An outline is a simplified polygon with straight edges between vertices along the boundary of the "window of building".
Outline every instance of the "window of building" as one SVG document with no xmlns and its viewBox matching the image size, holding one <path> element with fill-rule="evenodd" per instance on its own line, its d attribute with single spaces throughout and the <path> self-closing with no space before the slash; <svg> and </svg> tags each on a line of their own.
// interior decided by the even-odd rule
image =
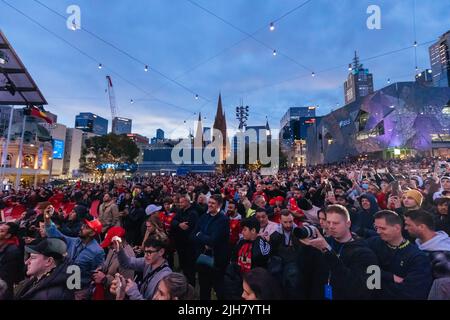
<svg viewBox="0 0 450 320">
<path fill-rule="evenodd" d="M 356 118 L 355 122 L 357 123 L 358 127 L 358 131 L 362 131 L 364 130 L 366 125 L 369 118 L 369 113 L 365 111 L 361 110 L 360 111 L 357 117 Z"/>
<path fill-rule="evenodd" d="M 357 133 L 356 138 L 359 141 L 364 140 L 370 138 L 381 136 L 385 134 L 384 121 L 379 122 L 374 128 L 370 130 L 365 132 L 361 132 Z"/>
<path fill-rule="evenodd" d="M 442 113 L 446 115 L 449 115 L 450 117 L 450 106 L 446 106 L 442 109 Z"/>
<path fill-rule="evenodd" d="M 450 142 L 450 134 L 438 133 L 433 133 L 435 134 L 431 134 L 431 138 L 432 142 Z"/>
</svg>

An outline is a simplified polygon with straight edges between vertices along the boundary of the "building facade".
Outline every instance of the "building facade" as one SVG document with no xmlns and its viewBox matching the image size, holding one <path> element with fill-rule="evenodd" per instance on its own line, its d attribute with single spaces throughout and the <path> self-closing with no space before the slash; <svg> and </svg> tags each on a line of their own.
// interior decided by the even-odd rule
<svg viewBox="0 0 450 320">
<path fill-rule="evenodd" d="M 279 139 L 282 153 L 287 157 L 287 165 L 291 167 L 294 166 L 299 166 L 304 164 L 304 156 L 302 152 L 305 147 L 305 141 L 304 143 L 305 135 L 301 133 L 304 127 L 302 124 L 303 119 L 315 118 L 317 106 L 310 106 L 308 107 L 295 107 L 289 108 L 280 121 L 280 128 Z"/>
<path fill-rule="evenodd" d="M 384 159 L 413 156 L 419 154 L 438 156 L 448 156 L 450 148 L 450 136 L 449 132 L 450 124 L 450 88 L 438 87 L 428 87 L 416 82 L 399 82 L 383 88 L 369 95 L 358 101 L 353 102 L 324 116 L 316 125 L 308 129 L 307 138 L 307 145 L 317 145 L 317 148 L 307 148 L 308 165 L 345 161 L 353 157 L 363 156 L 367 158 Z"/>
<path fill-rule="evenodd" d="M 119 135 L 122 134 L 130 134 L 132 131 L 132 120 L 130 119 L 119 117 L 115 117 L 112 121 L 112 133 Z"/>
<path fill-rule="evenodd" d="M 75 123 L 75 128 L 79 129 L 85 132 L 92 133 L 99 135 L 106 135 L 108 131 L 108 120 L 97 115 L 92 113 L 81 113 L 76 116 Z"/>
<path fill-rule="evenodd" d="M 433 79 L 433 85 L 437 87 L 450 87 L 450 30 L 444 34 L 440 37 L 438 41 L 429 47 L 429 51 L 430 61 Z"/>
<path fill-rule="evenodd" d="M 350 72 L 347 79 L 344 84 L 344 88 L 345 104 L 348 104 L 357 100 L 372 93 L 374 89 L 373 84 L 373 77 L 369 70 L 364 68 L 362 64 L 360 64 L 356 51 L 353 61 L 353 63 L 349 65 L 349 70 Z"/>
</svg>

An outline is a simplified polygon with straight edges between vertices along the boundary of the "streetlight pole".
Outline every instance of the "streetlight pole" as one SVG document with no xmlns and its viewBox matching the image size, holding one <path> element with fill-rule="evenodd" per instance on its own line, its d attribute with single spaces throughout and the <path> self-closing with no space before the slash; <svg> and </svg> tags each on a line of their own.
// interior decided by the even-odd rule
<svg viewBox="0 0 450 320">
<path fill-rule="evenodd" d="M 16 173 L 15 190 L 17 191 L 19 187 L 21 175 L 22 173 L 22 159 L 23 159 L 22 155 L 23 151 L 23 144 L 24 140 L 25 126 L 27 117 L 28 116 L 24 114 L 23 117 L 23 121 L 21 137 L 19 149 L 19 165 Z"/>
<path fill-rule="evenodd" d="M 2 185 L 2 191 L 3 189 L 3 188 L 4 167 L 6 167 L 6 163 L 8 155 L 8 151 L 9 147 L 11 132 L 13 118 L 14 108 L 12 105 L 11 107 L 8 130 L 6 142 L 5 142 L 1 160 L 0 169 L 0 178 Z"/>
<path fill-rule="evenodd" d="M 49 184 L 52 176 L 53 158 L 53 157 L 49 157 L 48 159 L 50 162 L 49 167 L 49 171 L 48 182 Z"/>
</svg>

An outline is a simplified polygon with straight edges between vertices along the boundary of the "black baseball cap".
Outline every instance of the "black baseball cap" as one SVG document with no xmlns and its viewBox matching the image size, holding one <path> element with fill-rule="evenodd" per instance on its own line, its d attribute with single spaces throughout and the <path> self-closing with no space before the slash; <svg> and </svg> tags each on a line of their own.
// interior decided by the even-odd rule
<svg viewBox="0 0 450 320">
<path fill-rule="evenodd" d="M 47 238 L 39 242 L 37 245 L 25 246 L 25 252 L 29 253 L 40 254 L 48 257 L 52 257 L 56 259 L 62 259 L 66 255 L 67 251 L 67 246 L 64 240 L 57 238 Z"/>
</svg>

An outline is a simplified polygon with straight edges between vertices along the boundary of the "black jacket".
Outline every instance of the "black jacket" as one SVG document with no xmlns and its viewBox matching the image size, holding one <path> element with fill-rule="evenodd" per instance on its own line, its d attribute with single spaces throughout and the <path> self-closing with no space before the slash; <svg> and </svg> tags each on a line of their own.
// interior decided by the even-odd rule
<svg viewBox="0 0 450 320">
<path fill-rule="evenodd" d="M 40 281 L 36 282 L 34 278 L 29 278 L 20 283 L 17 288 L 15 296 L 15 300 L 73 300 L 73 290 L 69 290 L 67 284 L 67 280 L 70 274 L 66 274 L 67 268 L 70 264 L 68 260 L 57 267 L 46 276 L 42 277 Z"/>
<path fill-rule="evenodd" d="M 208 212 L 200 217 L 191 235 L 191 240 L 193 243 L 194 254 L 195 260 L 201 254 L 205 252 L 205 246 L 207 246 L 213 250 L 214 262 L 215 268 L 224 269 L 227 265 L 229 261 L 228 247 L 229 241 L 229 218 L 221 211 L 213 217 Z"/>
<path fill-rule="evenodd" d="M 252 269 L 257 267 L 261 267 L 266 268 L 271 252 L 271 247 L 269 243 L 259 236 L 252 242 L 242 239 L 237 243 L 233 251 L 231 261 L 232 263 L 243 264 L 249 263 Z M 241 252 L 244 245 L 251 244 L 251 256 L 249 256 L 248 252 Z"/>
<path fill-rule="evenodd" d="M 434 217 L 436 229 L 438 231 L 443 231 L 447 233 L 448 234 L 450 234 L 450 216 L 446 215 L 448 216 L 436 214 L 435 213 Z"/>
<path fill-rule="evenodd" d="M 141 245 L 143 238 L 141 231 L 141 228 L 144 223 L 146 216 L 145 212 L 143 208 L 139 207 L 131 206 L 128 215 L 124 216 L 122 221 L 122 225 L 126 232 L 125 238 L 130 245 L 134 246 Z"/>
<path fill-rule="evenodd" d="M 171 234 L 173 235 L 176 247 L 183 246 L 187 246 L 189 243 L 189 238 L 192 232 L 195 227 L 198 220 L 198 213 L 196 209 L 191 205 L 188 209 L 184 210 L 180 209 L 173 219 L 171 223 Z M 179 229 L 179 224 L 183 222 L 188 222 L 189 228 L 185 230 Z"/>
<path fill-rule="evenodd" d="M 272 247 L 272 255 L 278 256 L 282 259 L 284 263 L 291 262 L 298 262 L 300 256 L 304 246 L 300 242 L 298 238 L 291 232 L 289 241 L 289 245 L 286 245 L 286 239 L 287 235 L 283 233 L 276 231 L 270 235 L 270 243 Z"/>
<path fill-rule="evenodd" d="M 23 258 L 23 254 L 19 247 L 15 245 L 10 244 L 0 249 L 0 279 L 6 282 L 8 288 L 7 295 L 6 293 L 7 298 L 11 298 L 13 290 L 13 285 L 23 279 L 24 265 Z"/>
<path fill-rule="evenodd" d="M 333 300 L 364 299 L 372 299 L 372 294 L 367 285 L 367 279 L 369 275 L 367 272 L 369 266 L 373 265 L 377 265 L 378 261 L 374 253 L 368 247 L 366 243 L 363 239 L 354 236 L 354 240 L 343 244 L 338 244 L 333 238 L 327 238 L 327 242 L 332 246 L 333 250 L 324 253 L 312 247 L 305 248 L 307 255 L 305 258 L 306 270 L 307 276 L 304 277 L 309 281 L 307 288 L 308 297 L 315 300 L 325 299 L 324 290 L 329 278 L 332 289 Z"/>
<path fill-rule="evenodd" d="M 230 300 L 240 300 L 242 295 L 243 288 L 242 287 L 242 273 L 247 272 L 257 267 L 267 268 L 268 263 L 271 252 L 271 245 L 262 238 L 258 236 L 254 241 L 250 241 L 242 239 L 236 245 L 232 254 L 231 261 L 226 270 L 224 276 L 224 283 L 225 299 Z M 249 245 L 252 248 L 249 250 Z"/>
<path fill-rule="evenodd" d="M 428 296 L 429 291 L 431 287 L 432 281 L 430 262 L 424 253 L 419 250 L 415 244 L 408 242 L 396 249 L 391 248 L 379 237 L 374 237 L 367 240 L 370 248 L 374 251 L 377 256 L 381 270 L 381 290 L 375 290 L 377 298 L 390 300 L 397 299 L 405 300 L 418 299 L 425 300 Z M 394 282 L 393 274 L 404 279 L 402 283 L 398 283 Z"/>
</svg>

